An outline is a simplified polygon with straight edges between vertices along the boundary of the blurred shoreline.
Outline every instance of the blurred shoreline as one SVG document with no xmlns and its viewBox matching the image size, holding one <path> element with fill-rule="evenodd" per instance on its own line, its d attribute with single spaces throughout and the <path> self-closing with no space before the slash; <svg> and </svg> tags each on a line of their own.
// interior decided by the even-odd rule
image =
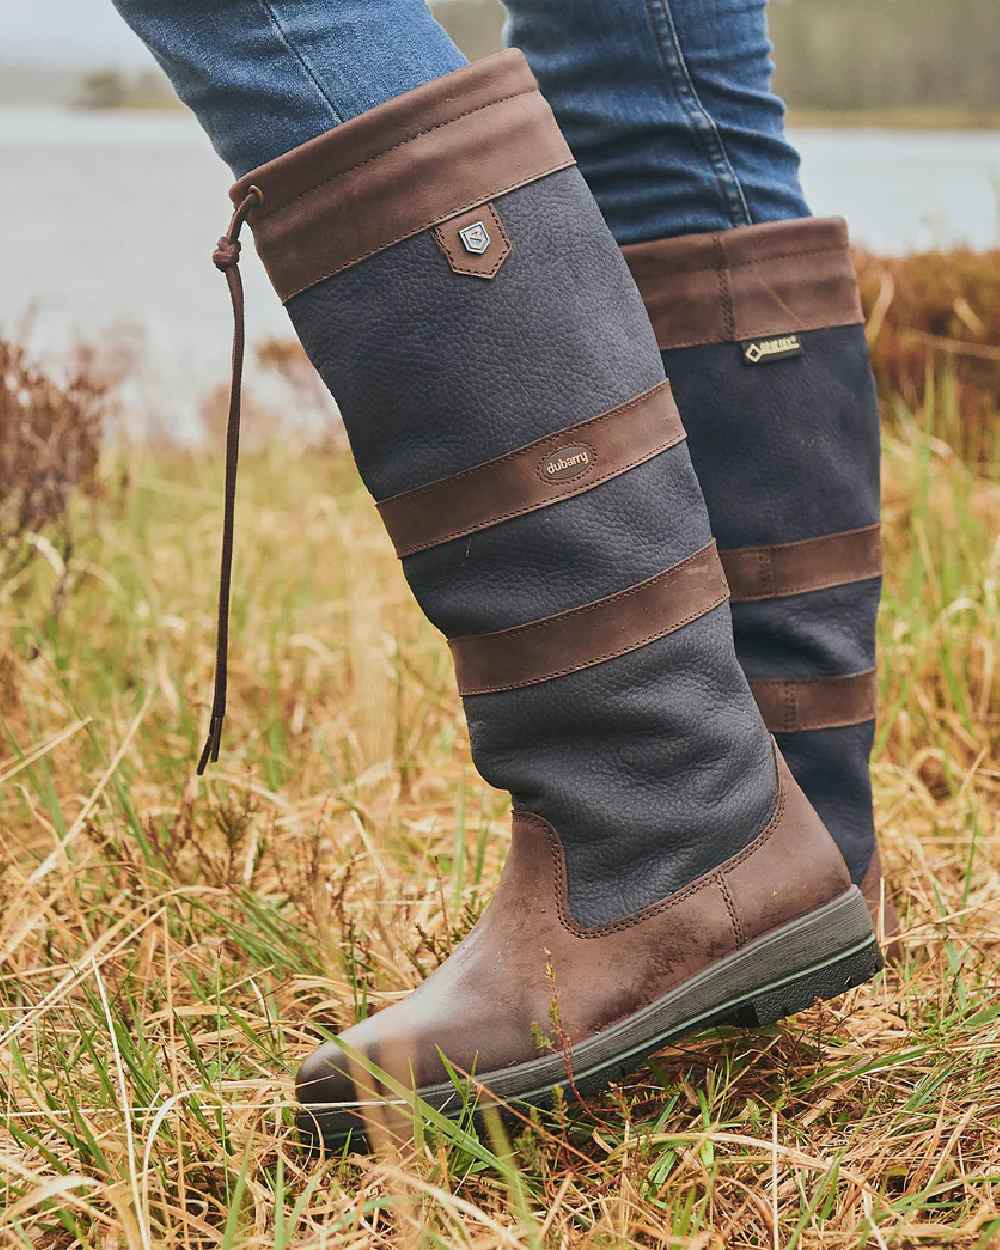
<svg viewBox="0 0 1000 1250">
<path fill-rule="evenodd" d="M 789 107 L 785 121 L 789 129 L 937 131 L 978 132 L 1000 131 L 1000 110 L 973 110 L 935 107 L 860 109 L 816 109 Z M 168 116 L 186 115 L 185 106 L 177 99 L 151 94 L 146 97 L 131 97 L 122 101 L 100 103 L 84 100 L 30 102 L 26 101 L 0 102 L 0 114 L 7 115 L 23 112 L 45 111 L 119 116 L 161 114 Z"/>
<path fill-rule="evenodd" d="M 795 108 L 788 108 L 786 123 L 789 129 L 836 129 L 855 130 L 860 129 L 922 131 L 1000 131 L 1000 110 L 972 110 L 930 107 L 924 108 L 864 109 L 854 110 L 824 110 Z"/>
<path fill-rule="evenodd" d="M 226 288 L 211 263 L 211 252 L 229 214 L 228 172 L 189 113 L 183 110 L 0 109 L 0 158 L 6 170 L 4 283 L 0 289 L 0 335 L 16 332 L 27 318 L 32 351 L 45 360 L 61 359 L 75 342 L 129 342 L 143 366 L 129 375 L 129 411 L 148 413 L 152 424 L 183 438 L 198 434 L 203 397 L 226 376 L 232 329 Z M 803 186 L 815 214 L 846 216 L 856 244 L 886 256 L 968 244 L 979 249 L 1000 246 L 1000 148 L 991 132 L 818 128 L 789 130 L 803 157 Z M 248 236 L 244 257 L 249 346 L 291 335 L 286 314 L 271 291 Z M 258 369 L 248 384 L 265 408 L 273 401 Z"/>
</svg>

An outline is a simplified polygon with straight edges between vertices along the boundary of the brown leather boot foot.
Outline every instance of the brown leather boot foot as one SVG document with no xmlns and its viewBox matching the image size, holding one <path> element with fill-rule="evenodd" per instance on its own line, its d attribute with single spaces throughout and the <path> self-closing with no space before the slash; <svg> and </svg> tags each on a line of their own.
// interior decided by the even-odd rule
<svg viewBox="0 0 1000 1250">
<path fill-rule="evenodd" d="M 570 914 L 561 840 L 546 822 L 525 812 L 515 814 L 512 848 L 497 894 L 481 921 L 443 965 L 407 998 L 345 1031 L 342 1041 L 324 1044 L 305 1061 L 298 1075 L 299 1126 L 307 1142 L 340 1149 L 348 1138 L 359 1147 L 382 1128 L 404 1138 L 412 1121 L 404 1093 L 416 1087 L 420 1099 L 449 1115 L 461 1112 L 464 1100 L 450 1079 L 443 1057 L 460 1074 L 473 1074 L 480 1084 L 478 1104 L 548 1105 L 559 1088 L 570 1098 L 595 1092 L 638 1067 L 647 1056 L 682 1035 L 718 1024 L 763 1026 L 858 985 L 877 973 L 882 963 L 864 898 L 851 883 L 843 861 L 779 755 L 779 797 L 771 822 L 745 850 L 664 900 L 600 930 L 582 930 Z M 370 1063 L 393 1078 L 387 1085 L 367 1072 Z"/>
</svg>

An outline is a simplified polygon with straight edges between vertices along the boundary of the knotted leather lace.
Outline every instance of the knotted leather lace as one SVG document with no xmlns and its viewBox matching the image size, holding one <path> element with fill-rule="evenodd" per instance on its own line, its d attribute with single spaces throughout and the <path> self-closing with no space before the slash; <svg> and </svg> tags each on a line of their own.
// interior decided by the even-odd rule
<svg viewBox="0 0 1000 1250">
<path fill-rule="evenodd" d="M 238 237 L 249 211 L 263 200 L 262 191 L 252 185 L 247 195 L 235 209 L 226 233 L 218 242 L 213 255 L 213 263 L 226 277 L 232 303 L 234 322 L 230 395 L 227 422 L 224 519 L 221 558 L 214 692 L 209 733 L 197 766 L 197 774 L 203 774 L 209 762 L 217 761 L 220 751 L 223 723 L 226 711 L 228 675 L 228 636 L 234 539 L 236 482 L 239 452 L 241 389 L 245 344 L 245 317 L 244 294 L 239 264 L 241 245 Z"/>
</svg>

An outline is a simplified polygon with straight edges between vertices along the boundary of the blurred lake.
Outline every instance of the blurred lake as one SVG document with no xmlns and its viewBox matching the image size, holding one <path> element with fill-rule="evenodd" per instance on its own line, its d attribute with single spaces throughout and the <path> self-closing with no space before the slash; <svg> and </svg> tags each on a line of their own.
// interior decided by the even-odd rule
<svg viewBox="0 0 1000 1250">
<path fill-rule="evenodd" d="M 0 333 L 9 332 L 32 310 L 31 340 L 40 354 L 58 353 L 77 338 L 100 342 L 130 326 L 141 340 L 144 366 L 128 398 L 178 435 L 195 431 L 198 398 L 227 375 L 232 320 L 225 282 L 212 266 L 211 253 L 228 220 L 228 173 L 193 120 L 182 113 L 106 113 L 0 109 L 0 160 L 4 184 L 0 254 Z M 803 157 L 803 182 L 815 214 L 847 216 L 855 240 L 878 251 L 897 252 L 966 243 L 980 249 L 1000 245 L 1000 134 L 993 132 L 809 130 L 792 132 Z M 252 251 L 247 230 L 243 269 L 247 293 L 249 343 L 289 331 L 288 323 Z M 250 377 L 250 387 L 260 396 L 264 389 Z"/>
</svg>

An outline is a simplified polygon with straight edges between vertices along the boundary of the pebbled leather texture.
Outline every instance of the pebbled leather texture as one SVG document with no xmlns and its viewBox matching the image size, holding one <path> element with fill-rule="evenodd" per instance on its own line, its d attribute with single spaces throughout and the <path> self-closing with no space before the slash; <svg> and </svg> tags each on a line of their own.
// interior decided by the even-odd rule
<svg viewBox="0 0 1000 1250">
<path fill-rule="evenodd" d="M 481 695 L 547 682 L 611 660 L 687 626 L 728 601 L 728 585 L 713 541 L 686 559 L 621 592 L 555 615 L 506 630 L 449 639 L 458 687 L 463 696 Z M 789 697 L 787 689 L 782 687 L 785 704 Z"/>
<path fill-rule="evenodd" d="M 663 351 L 663 358 L 688 434 L 688 443 L 721 550 L 799 541 L 872 525 L 879 520 L 879 419 L 862 325 L 802 332 L 802 356 L 755 367 L 743 365 L 736 342 Z M 805 593 L 732 605 L 736 652 L 749 677 L 756 679 L 809 679 L 844 676 L 869 670 L 875 665 L 875 626 L 881 590 L 881 577 Z M 860 883 L 873 858 L 875 836 L 868 762 L 875 728 L 872 723 L 778 735 L 779 743 L 797 780 L 830 828 L 847 861 L 855 884 Z"/>
<path fill-rule="evenodd" d="M 645 462 L 684 441 L 685 433 L 667 383 L 663 383 L 625 403 L 557 434 L 535 442 L 465 472 L 379 502 L 378 509 L 398 555 L 402 557 L 480 531 L 585 492 Z"/>
<path fill-rule="evenodd" d="M 827 676 L 833 677 L 870 670 L 875 664 L 875 625 L 881 590 L 881 578 L 796 595 L 732 605 L 738 654 L 749 678 L 810 679 Z"/>
<path fill-rule="evenodd" d="M 298 295 L 287 306 L 303 344 L 338 400 L 361 473 L 377 500 L 428 484 L 563 430 L 644 392 L 664 380 L 660 356 L 635 286 L 579 173 L 570 168 L 496 200 L 511 243 L 511 255 L 488 283 L 454 274 L 429 233 L 415 236 Z M 566 842 L 570 906 L 581 925 L 604 924 L 653 902 L 742 849 L 767 821 L 775 793 L 771 746 L 733 652 L 729 611 L 725 606 L 626 656 L 525 689 L 471 697 L 466 702 L 475 762 L 486 779 L 552 822 Z M 450 636 L 515 627 L 625 589 L 703 548 L 710 538 L 704 503 L 683 443 L 587 493 L 406 559 L 405 573 L 425 613 Z"/>
<path fill-rule="evenodd" d="M 869 525 L 879 520 L 879 431 L 876 398 L 862 326 L 848 326 L 801 333 L 802 356 L 751 368 L 742 363 L 739 344 L 727 343 L 665 351 L 662 358 L 688 433 L 689 446 L 721 550 L 795 541 Z"/>
<path fill-rule="evenodd" d="M 570 427 L 662 382 L 663 369 L 645 313 L 623 261 L 575 167 L 550 176 L 495 201 L 512 243 L 512 256 L 489 284 L 453 274 L 430 233 L 424 232 L 295 297 L 286 305 L 301 341 L 339 402 L 362 475 L 376 500 L 421 486 Z"/>
<path fill-rule="evenodd" d="M 607 924 L 667 895 L 739 851 L 767 821 L 773 802 L 771 747 L 767 736 L 747 731 L 752 697 L 733 655 L 728 605 L 723 605 L 679 631 L 617 659 L 538 686 L 465 699 L 474 757 L 486 781 L 512 791 L 515 805 L 544 817 L 564 835 L 570 909 L 575 920 L 585 928 Z"/>
<path fill-rule="evenodd" d="M 680 445 L 588 492 L 555 505 L 411 556 L 402 561 L 405 575 L 431 621 L 449 637 L 504 629 L 560 612 L 628 588 L 691 555 L 711 539 L 708 521 L 686 447 Z"/>
</svg>

